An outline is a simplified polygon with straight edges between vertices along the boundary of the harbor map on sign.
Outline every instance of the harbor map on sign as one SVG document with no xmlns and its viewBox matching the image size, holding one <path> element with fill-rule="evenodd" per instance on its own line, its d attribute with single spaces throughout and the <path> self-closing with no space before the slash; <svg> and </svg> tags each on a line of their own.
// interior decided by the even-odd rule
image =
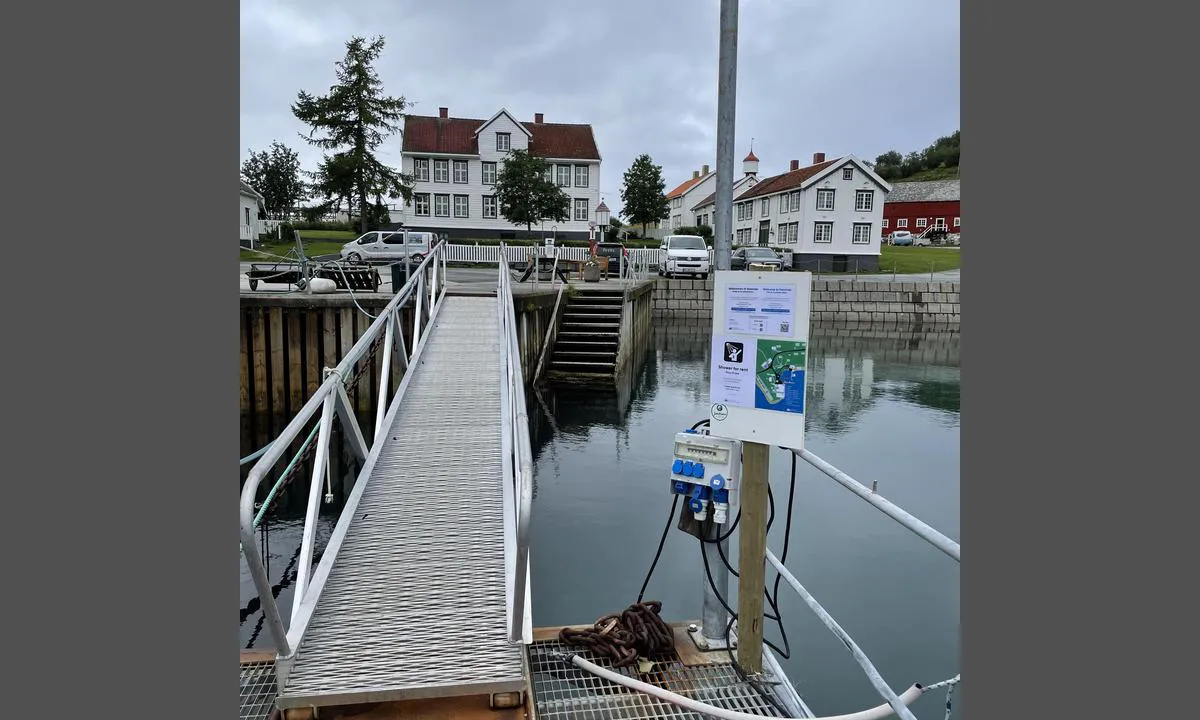
<svg viewBox="0 0 1200 720">
<path fill-rule="evenodd" d="M 758 338 L 755 374 L 755 408 L 803 414 L 805 385 L 806 342 L 788 341 Z"/>
</svg>

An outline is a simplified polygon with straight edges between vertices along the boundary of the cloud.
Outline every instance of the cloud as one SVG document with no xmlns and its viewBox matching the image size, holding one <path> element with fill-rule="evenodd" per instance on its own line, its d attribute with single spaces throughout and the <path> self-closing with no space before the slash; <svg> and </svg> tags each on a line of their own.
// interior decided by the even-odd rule
<svg viewBox="0 0 1200 720">
<path fill-rule="evenodd" d="M 603 158 L 600 187 L 611 207 L 619 207 L 619 185 L 625 169 L 644 151 L 663 167 L 667 187 L 680 183 L 703 164 L 715 165 L 719 1 L 715 0 L 512 0 L 496 4 L 467 0 L 440 0 L 436 3 L 407 0 L 241 0 L 241 151 L 265 148 L 275 138 L 299 150 L 306 169 L 312 169 L 321 155 L 296 137 L 306 130 L 289 111 L 299 89 L 323 94 L 334 81 L 334 67 L 351 35 L 384 35 L 388 42 L 377 68 L 387 92 L 415 102 L 413 112 L 431 114 L 444 105 L 454 115 L 487 118 L 503 105 L 523 120 L 544 112 L 547 121 L 592 123 Z M 855 154 L 868 160 L 887 150 L 915 151 L 959 127 L 959 5 L 953 0 L 905 0 L 885 4 L 876 0 L 746 0 L 740 4 L 736 134 L 736 168 L 753 140 L 763 175 L 784 171 L 792 158 L 807 164 L 813 153 Z M 386 161 L 399 163 L 399 137 L 381 153 Z"/>
</svg>

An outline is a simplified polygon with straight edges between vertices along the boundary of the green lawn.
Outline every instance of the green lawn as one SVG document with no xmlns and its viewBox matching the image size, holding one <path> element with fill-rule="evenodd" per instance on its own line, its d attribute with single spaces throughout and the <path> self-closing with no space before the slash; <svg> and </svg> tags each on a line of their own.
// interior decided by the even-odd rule
<svg viewBox="0 0 1200 720">
<path fill-rule="evenodd" d="M 301 238 L 306 254 L 311 257 L 320 255 L 337 254 L 345 244 L 358 237 L 358 233 L 350 231 L 324 230 L 300 230 Z M 273 241 L 259 246 L 259 250 L 276 255 L 284 255 L 290 250 L 294 250 L 295 244 L 291 241 L 283 242 Z M 269 261 L 273 259 L 257 252 L 252 252 L 243 248 L 240 252 L 240 260 L 245 262 L 254 261 Z"/>
<path fill-rule="evenodd" d="M 957 248 L 902 246 L 892 246 L 884 245 L 881 249 L 881 255 L 879 263 L 879 273 L 911 274 L 943 271 L 961 268 L 961 251 Z"/>
</svg>

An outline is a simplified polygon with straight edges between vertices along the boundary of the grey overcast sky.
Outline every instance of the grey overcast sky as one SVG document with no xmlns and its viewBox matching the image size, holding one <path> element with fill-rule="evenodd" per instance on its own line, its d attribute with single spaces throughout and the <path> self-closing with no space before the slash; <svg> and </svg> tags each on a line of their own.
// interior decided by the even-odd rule
<svg viewBox="0 0 1200 720">
<path fill-rule="evenodd" d="M 377 67 L 386 92 L 414 102 L 410 113 L 432 115 L 445 105 L 452 116 L 487 118 L 503 106 L 522 121 L 544 112 L 546 122 L 590 122 L 603 158 L 600 190 L 614 212 L 620 211 L 619 189 L 623 173 L 641 152 L 662 166 L 668 190 L 705 164 L 715 165 L 719 0 L 508 0 L 492 3 L 475 0 L 241 0 L 241 158 L 278 140 L 299 151 L 305 170 L 314 169 L 321 153 L 297 137 L 305 129 L 289 111 L 299 89 L 323 95 L 334 81 L 334 66 L 352 35 L 384 35 L 387 43 Z M 814 152 L 853 154 L 870 161 L 886 150 L 915 151 L 959 128 L 959 0 L 744 0 L 740 3 L 736 131 L 736 169 L 753 142 L 762 177 L 786 170 L 791 158 L 808 165 Z M 381 159 L 399 166 L 399 135 L 387 141 Z"/>
</svg>

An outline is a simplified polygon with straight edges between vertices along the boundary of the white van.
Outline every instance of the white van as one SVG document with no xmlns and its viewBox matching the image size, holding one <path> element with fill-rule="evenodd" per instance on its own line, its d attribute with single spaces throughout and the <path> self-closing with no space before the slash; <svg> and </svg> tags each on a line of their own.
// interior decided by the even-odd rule
<svg viewBox="0 0 1200 720">
<path fill-rule="evenodd" d="M 372 231 L 345 245 L 339 253 L 340 257 L 351 262 L 391 261 L 402 260 L 410 253 L 413 262 L 420 263 L 430 251 L 434 241 L 433 232 L 399 230 L 401 231 Z"/>
<path fill-rule="evenodd" d="M 658 268 L 659 276 L 673 277 L 682 274 L 687 274 L 706 279 L 711 270 L 711 255 L 703 237 L 691 235 L 668 235 L 663 239 L 659 249 Z"/>
</svg>

